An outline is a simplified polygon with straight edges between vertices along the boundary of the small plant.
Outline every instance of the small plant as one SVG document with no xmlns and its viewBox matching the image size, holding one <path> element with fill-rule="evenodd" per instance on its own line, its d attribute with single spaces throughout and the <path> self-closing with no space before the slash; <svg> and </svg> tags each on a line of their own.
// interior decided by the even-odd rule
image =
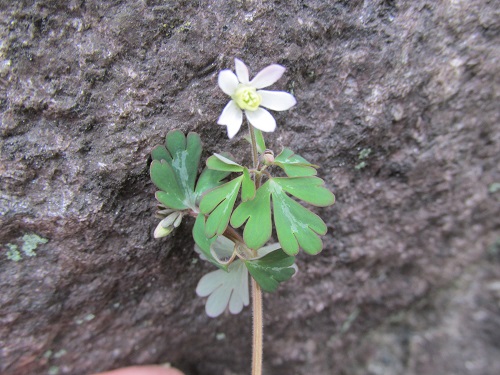
<svg viewBox="0 0 500 375">
<path fill-rule="evenodd" d="M 354 168 L 357 170 L 360 170 L 366 167 L 367 166 L 367 162 L 362 159 L 367 159 L 370 155 L 372 151 L 371 148 L 365 148 L 360 151 L 358 156 L 359 160 L 363 160 L 361 162 L 357 164 Z"/>
<path fill-rule="evenodd" d="M 250 81 L 248 69 L 242 61 L 235 59 L 236 74 L 228 70 L 220 71 L 218 79 L 219 86 L 231 99 L 222 112 L 217 124 L 226 126 L 229 139 L 240 131 L 244 114 L 248 122 L 250 150 L 253 164 L 246 166 L 227 153 L 216 153 L 208 158 L 202 173 L 198 175 L 202 146 L 199 134 L 189 133 L 186 137 L 179 129 L 167 133 L 165 144 L 152 149 L 151 179 L 158 189 L 155 196 L 159 203 L 157 216 L 161 219 L 153 234 L 157 238 L 167 236 L 188 216 L 196 218 L 192 231 L 196 251 L 202 259 L 211 263 L 219 269 L 202 276 L 195 291 L 200 297 L 208 297 L 205 309 L 208 316 L 217 317 L 227 309 L 230 313 L 237 314 L 250 303 L 249 274 L 252 287 L 253 323 L 253 350 L 252 375 L 262 374 L 262 290 L 273 293 L 282 282 L 289 280 L 296 273 L 295 258 L 300 248 L 312 255 L 319 253 L 323 247 L 321 237 L 328 231 L 322 219 L 297 201 L 302 201 L 314 206 L 325 207 L 333 204 L 336 198 L 324 185 L 324 181 L 316 176 L 318 167 L 286 147 L 275 157 L 273 151 L 266 148 L 263 132 L 273 132 L 277 122 L 265 108 L 277 111 L 287 110 L 296 104 L 295 98 L 287 92 L 261 90 L 276 82 L 284 74 L 285 68 L 276 64 L 266 67 Z M 274 228 L 278 242 L 269 244 Z"/>
</svg>

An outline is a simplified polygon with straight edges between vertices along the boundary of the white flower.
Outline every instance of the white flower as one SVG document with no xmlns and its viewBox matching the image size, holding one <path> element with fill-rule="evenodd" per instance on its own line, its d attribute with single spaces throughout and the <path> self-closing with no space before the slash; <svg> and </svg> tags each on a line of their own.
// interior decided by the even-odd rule
<svg viewBox="0 0 500 375">
<path fill-rule="evenodd" d="M 269 66 L 261 70 L 250 82 L 248 69 L 244 63 L 235 57 L 236 76 L 231 70 L 224 70 L 219 73 L 218 83 L 223 92 L 230 96 L 231 99 L 224 109 L 218 120 L 218 124 L 227 126 L 228 137 L 233 138 L 239 130 L 241 126 L 244 112 L 251 125 L 260 130 L 266 132 L 271 132 L 275 130 L 276 126 L 275 120 L 271 114 L 262 107 L 277 111 L 281 111 L 289 109 L 296 104 L 295 98 L 287 92 L 260 90 L 271 85 L 277 81 L 283 74 L 285 70 L 283 66 L 275 64 Z"/>
</svg>

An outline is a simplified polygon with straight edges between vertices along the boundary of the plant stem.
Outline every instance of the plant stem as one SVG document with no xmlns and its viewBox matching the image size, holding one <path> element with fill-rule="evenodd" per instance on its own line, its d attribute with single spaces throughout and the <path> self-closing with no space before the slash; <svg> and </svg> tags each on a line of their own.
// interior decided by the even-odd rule
<svg viewBox="0 0 500 375">
<path fill-rule="evenodd" d="M 253 335 L 252 358 L 252 375 L 262 375 L 263 351 L 263 315 L 262 296 L 262 292 L 260 287 L 253 277 L 251 277 L 252 287 L 252 301 L 253 323 Z M 253 169 L 257 169 L 259 163 L 256 139 L 253 126 L 247 121 L 249 129 L 252 146 Z M 256 190 L 260 187 L 261 179 L 261 174 L 259 173 L 254 174 Z"/>
<path fill-rule="evenodd" d="M 253 335 L 252 370 L 252 375 L 262 375 L 263 350 L 263 317 L 262 294 L 261 289 L 259 285 L 255 280 L 256 279 L 251 278 L 252 284 L 252 299 L 253 321 Z"/>
</svg>

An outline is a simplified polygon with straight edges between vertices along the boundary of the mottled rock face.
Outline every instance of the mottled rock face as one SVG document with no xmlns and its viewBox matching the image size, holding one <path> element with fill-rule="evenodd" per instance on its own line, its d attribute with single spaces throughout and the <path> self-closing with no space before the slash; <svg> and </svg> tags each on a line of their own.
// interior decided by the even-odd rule
<svg viewBox="0 0 500 375">
<path fill-rule="evenodd" d="M 1 220 L 0 231 L 0 373 L 5 374 L 83 374 L 131 364 L 171 362 L 189 374 L 248 374 L 250 363 L 251 318 L 249 309 L 239 315 L 209 319 L 204 314 L 203 301 L 194 295 L 195 283 L 212 267 L 196 262 L 188 221 L 167 239 L 153 240 L 155 200 L 148 174 L 148 153 L 173 128 L 201 133 L 207 155 L 229 149 L 240 159 L 249 158 L 242 133 L 230 142 L 216 120 L 228 98 L 216 86 L 218 70 L 233 67 L 233 56 L 243 59 L 254 73 L 273 62 L 288 67 L 283 80 L 273 87 L 293 92 L 299 103 L 292 111 L 277 114 L 278 130 L 267 138 L 276 153 L 285 145 L 322 167 L 318 174 L 337 195 L 336 206 L 316 210 L 329 226 L 324 252 L 317 256 L 298 256 L 299 274 L 276 293 L 265 297 L 265 371 L 270 374 L 491 374 L 500 372 L 499 285 L 499 171 L 499 51 L 500 15 L 495 1 L 248 1 L 48 1 L 0 1 Z"/>
</svg>

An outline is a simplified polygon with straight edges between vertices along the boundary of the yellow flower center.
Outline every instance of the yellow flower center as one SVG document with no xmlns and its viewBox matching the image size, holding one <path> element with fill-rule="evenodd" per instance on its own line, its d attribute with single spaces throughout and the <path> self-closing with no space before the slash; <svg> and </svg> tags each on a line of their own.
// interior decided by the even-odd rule
<svg viewBox="0 0 500 375">
<path fill-rule="evenodd" d="M 262 100 L 260 95 L 259 95 L 254 87 L 242 84 L 239 84 L 235 92 L 232 97 L 240 108 L 244 110 L 254 111 L 257 110 Z"/>
</svg>

